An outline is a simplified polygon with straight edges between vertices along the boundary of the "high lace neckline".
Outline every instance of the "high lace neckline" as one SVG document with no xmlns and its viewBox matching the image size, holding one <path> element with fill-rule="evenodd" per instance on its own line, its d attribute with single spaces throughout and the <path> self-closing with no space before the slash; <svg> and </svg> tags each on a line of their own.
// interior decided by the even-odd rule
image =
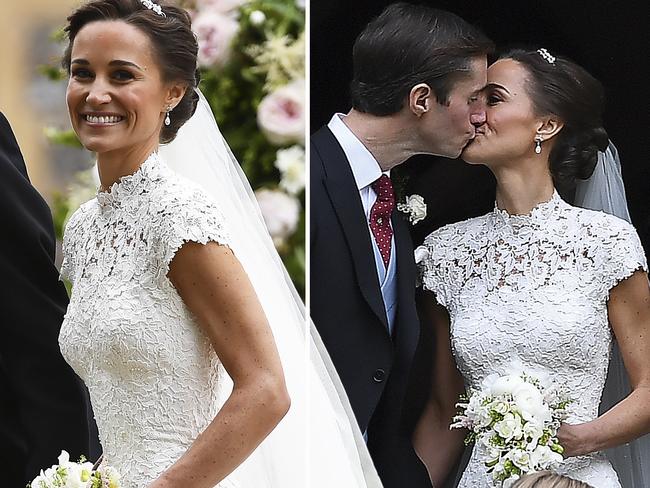
<svg viewBox="0 0 650 488">
<path fill-rule="evenodd" d="M 134 173 L 120 177 L 117 181 L 112 184 L 108 190 L 104 191 L 98 190 L 96 197 L 97 202 L 101 208 L 116 207 L 127 197 L 144 193 L 152 181 L 160 180 L 163 163 L 157 152 L 153 152 L 145 160 Z"/>
<path fill-rule="evenodd" d="M 507 225 L 517 227 L 534 224 L 541 224 L 547 221 L 551 218 L 555 216 L 565 203 L 555 189 L 551 198 L 547 201 L 541 202 L 531 209 L 530 213 L 524 214 L 511 214 L 505 209 L 499 208 L 496 202 L 493 211 L 491 215 L 495 223 L 503 225 Z"/>
</svg>

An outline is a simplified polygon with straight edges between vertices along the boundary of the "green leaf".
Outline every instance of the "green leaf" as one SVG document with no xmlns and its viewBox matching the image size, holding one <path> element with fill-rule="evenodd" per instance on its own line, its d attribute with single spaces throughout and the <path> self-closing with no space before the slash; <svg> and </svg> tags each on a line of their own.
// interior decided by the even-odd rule
<svg viewBox="0 0 650 488">
<path fill-rule="evenodd" d="M 44 128 L 44 133 L 46 137 L 50 142 L 67 146 L 81 148 L 83 147 L 76 135 L 72 129 L 66 130 L 61 130 L 51 127 Z"/>
</svg>

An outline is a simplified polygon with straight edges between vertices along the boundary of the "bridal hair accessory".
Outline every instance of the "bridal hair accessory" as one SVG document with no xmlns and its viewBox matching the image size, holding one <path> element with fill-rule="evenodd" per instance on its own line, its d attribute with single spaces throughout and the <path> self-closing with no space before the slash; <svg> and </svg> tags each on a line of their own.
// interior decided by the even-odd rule
<svg viewBox="0 0 650 488">
<path fill-rule="evenodd" d="M 171 107 L 167 107 L 166 112 L 166 116 L 164 122 L 165 126 L 169 126 L 171 124 L 170 113 L 172 110 L 172 108 Z"/>
<path fill-rule="evenodd" d="M 427 206 L 424 199 L 421 195 L 415 194 L 414 195 L 406 196 L 405 203 L 397 203 L 397 209 L 403 213 L 408 214 L 410 223 L 413 225 L 426 218 L 427 212 Z"/>
<path fill-rule="evenodd" d="M 555 64 L 555 62 L 556 58 L 548 52 L 548 50 L 544 48 L 537 49 L 537 53 L 543 58 L 550 64 Z"/>
<path fill-rule="evenodd" d="M 162 10 L 161 6 L 157 4 L 153 3 L 153 1 L 149 0 L 139 0 L 142 5 L 148 9 L 153 11 L 157 14 L 163 17 L 166 17 L 165 13 Z"/>
<path fill-rule="evenodd" d="M 535 147 L 534 151 L 536 154 L 540 154 L 542 150 L 541 145 L 542 141 L 541 137 L 537 136 L 535 138 Z"/>
</svg>

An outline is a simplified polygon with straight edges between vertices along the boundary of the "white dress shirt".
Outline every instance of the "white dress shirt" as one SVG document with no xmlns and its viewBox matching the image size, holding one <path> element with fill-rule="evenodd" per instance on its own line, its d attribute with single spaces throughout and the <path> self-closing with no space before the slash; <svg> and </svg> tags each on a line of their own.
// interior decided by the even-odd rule
<svg viewBox="0 0 650 488">
<path fill-rule="evenodd" d="M 336 113 L 327 125 L 343 149 L 349 163 L 358 189 L 368 225 L 368 231 L 370 235 L 374 254 L 377 274 L 380 285 L 388 322 L 389 334 L 393 331 L 397 305 L 397 291 L 395 241 L 394 234 L 391 240 L 391 251 L 388 268 L 386 269 L 378 246 L 370 229 L 369 221 L 372 207 L 376 201 L 377 196 L 371 185 L 383 174 L 390 176 L 389 171 L 383 173 L 378 163 L 371 153 L 343 122 L 344 114 Z"/>
</svg>

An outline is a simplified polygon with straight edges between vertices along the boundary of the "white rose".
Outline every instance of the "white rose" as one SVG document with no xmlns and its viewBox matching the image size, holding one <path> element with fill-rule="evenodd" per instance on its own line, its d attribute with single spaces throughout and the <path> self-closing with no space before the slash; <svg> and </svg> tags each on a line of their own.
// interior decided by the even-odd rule
<svg viewBox="0 0 650 488">
<path fill-rule="evenodd" d="M 295 230 L 299 219 L 300 205 L 297 199 L 281 191 L 265 189 L 259 189 L 255 194 L 268 230 L 276 246 L 281 246 L 284 242 Z"/>
<path fill-rule="evenodd" d="M 484 462 L 489 465 L 494 464 L 500 459 L 501 451 L 492 447 L 490 447 L 486 449 Z"/>
<path fill-rule="evenodd" d="M 512 413 L 509 413 L 504 416 L 504 419 L 494 424 L 494 430 L 503 438 L 507 441 L 511 440 L 513 438 L 517 438 L 521 437 L 522 433 L 522 427 L 521 422 L 518 416 L 513 415 Z"/>
<path fill-rule="evenodd" d="M 305 85 L 304 80 L 295 80 L 266 96 L 259 104 L 257 116 L 258 124 L 270 142 L 277 145 L 293 143 L 304 143 L 305 137 Z"/>
<path fill-rule="evenodd" d="M 543 445 L 539 445 L 530 453 L 531 465 L 537 468 L 546 468 L 561 463 L 563 460 L 563 456 L 551 450 L 550 447 Z"/>
<path fill-rule="evenodd" d="M 520 385 L 524 384 L 524 380 L 518 375 L 504 375 L 506 376 L 501 376 L 495 379 L 491 385 L 490 389 L 490 393 L 494 396 L 498 396 L 508 394 L 512 394 L 515 389 Z"/>
<path fill-rule="evenodd" d="M 259 26 L 263 24 L 266 20 L 266 16 L 263 11 L 258 10 L 256 10 L 250 13 L 249 19 L 252 25 Z"/>
<path fill-rule="evenodd" d="M 477 416 L 475 422 L 480 428 L 484 428 L 487 427 L 492 423 L 492 419 L 487 411 L 483 410 L 479 410 L 481 411 L 478 411 Z"/>
<path fill-rule="evenodd" d="M 275 166 L 281 171 L 282 178 L 279 186 L 291 194 L 296 195 L 305 187 L 305 150 L 300 146 L 296 145 L 286 149 L 279 149 L 276 156 Z"/>
<path fill-rule="evenodd" d="M 530 463 L 530 453 L 520 449 L 516 449 L 508 453 L 508 458 L 511 459 L 514 464 L 519 468 L 523 470 L 528 470 Z"/>
<path fill-rule="evenodd" d="M 427 206 L 422 196 L 417 194 L 406 197 L 406 203 L 410 210 L 411 220 L 412 223 L 415 224 L 425 218 L 427 214 Z"/>
<path fill-rule="evenodd" d="M 500 400 L 496 400 L 489 405 L 489 408 L 502 415 L 507 413 L 510 409 L 509 404 L 505 402 Z"/>
<path fill-rule="evenodd" d="M 238 32 L 239 26 L 237 21 L 215 10 L 207 9 L 199 12 L 192 22 L 193 30 L 197 37 L 199 49 L 198 54 L 198 61 L 200 65 L 205 67 L 216 66 L 223 66 L 228 60 L 230 56 L 232 40 Z"/>
<path fill-rule="evenodd" d="M 551 412 L 545 404 L 541 392 L 533 384 L 525 383 L 515 388 L 513 395 L 514 401 L 524 420 L 531 420 L 535 419 L 538 423 L 551 421 Z"/>
</svg>

